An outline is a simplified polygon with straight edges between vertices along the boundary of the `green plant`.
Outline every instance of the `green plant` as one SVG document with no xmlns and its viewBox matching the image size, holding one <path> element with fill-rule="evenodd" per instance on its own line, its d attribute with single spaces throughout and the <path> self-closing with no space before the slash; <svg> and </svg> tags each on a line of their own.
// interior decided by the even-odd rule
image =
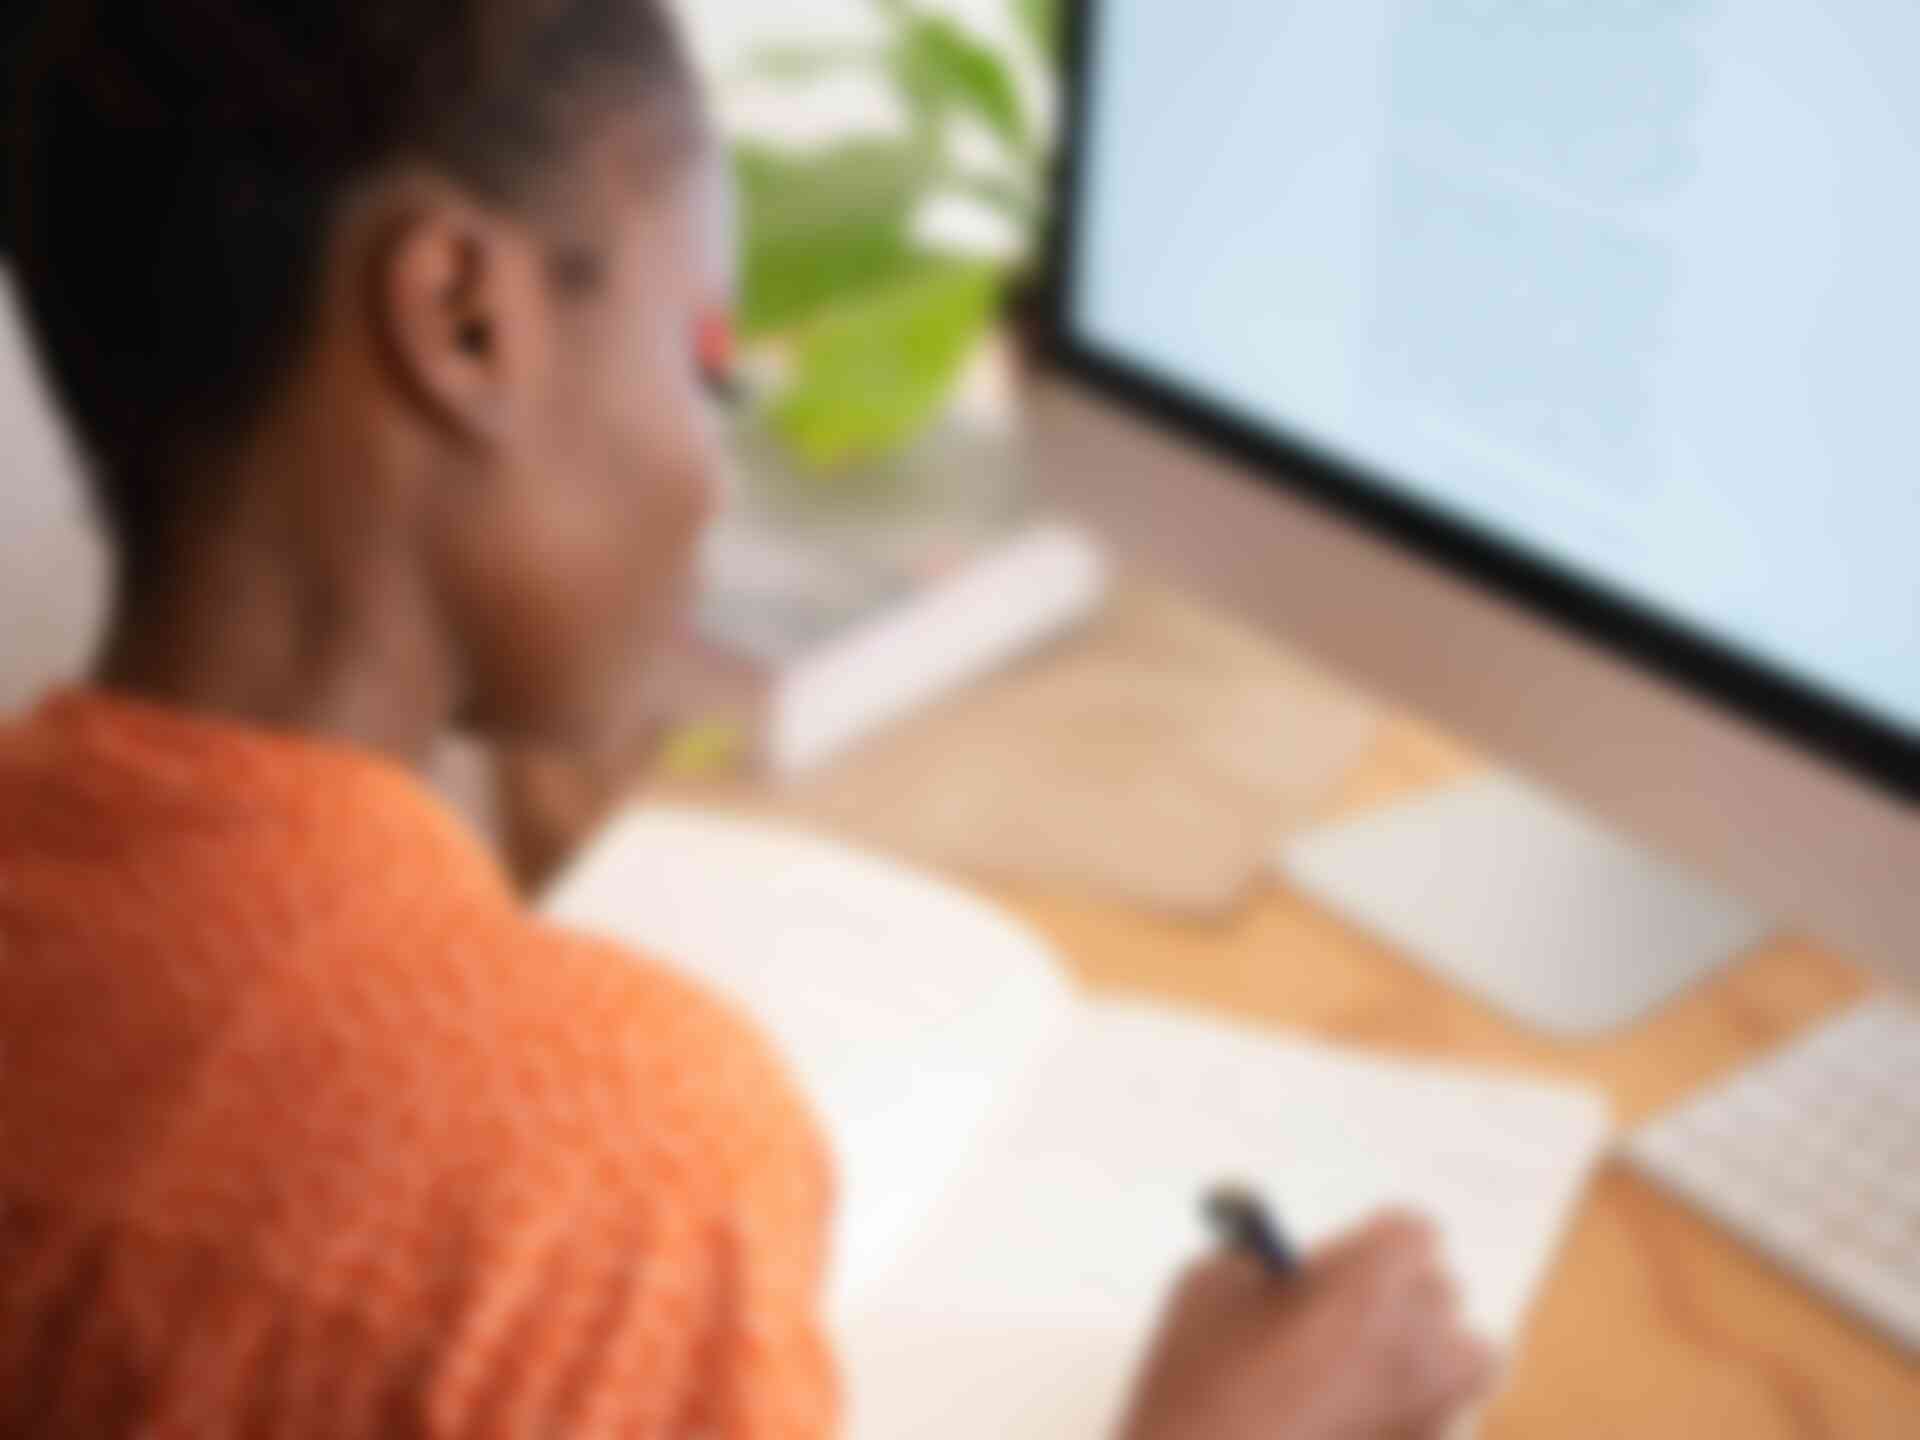
<svg viewBox="0 0 1920 1440">
<path fill-rule="evenodd" d="M 872 44 L 788 47 L 761 51 L 751 69 L 756 80 L 799 87 L 850 72 L 881 76 L 899 100 L 907 122 L 899 135 L 857 137 L 814 152 L 792 152 L 750 141 L 735 148 L 744 234 L 740 335 L 749 343 L 778 337 L 787 349 L 786 379 L 770 403 L 767 420 L 793 453 L 813 472 L 841 471 L 887 455 L 909 442 L 940 414 L 965 366 L 996 319 L 1003 291 L 1037 251 L 1051 148 L 1019 85 L 1014 61 L 946 17 L 928 12 L 909 0 L 870 0 L 882 25 Z M 957 194 L 994 209 L 1025 239 L 1025 258 L 996 262 L 932 249 L 916 240 L 915 222 L 930 199 Z M 1059 45 L 1060 0 L 1009 0 L 1026 41 L 1050 71 Z M 955 135 L 964 124 L 988 134 L 998 154 L 988 169 L 959 159 Z"/>
</svg>

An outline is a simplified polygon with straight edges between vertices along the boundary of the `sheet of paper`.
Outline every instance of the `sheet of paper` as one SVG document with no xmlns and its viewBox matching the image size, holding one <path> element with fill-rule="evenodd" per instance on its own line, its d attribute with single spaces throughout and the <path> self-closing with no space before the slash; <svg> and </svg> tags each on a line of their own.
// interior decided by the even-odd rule
<svg viewBox="0 0 1920 1440">
<path fill-rule="evenodd" d="M 1406 1065 L 1130 1006 L 1088 1007 L 1035 1077 L 1024 1103 L 979 1153 L 881 1294 L 845 1326 L 842 1341 L 852 1381 L 855 1440 L 912 1434 L 922 1440 L 990 1434 L 1009 1439 L 1109 1433 L 1171 1277 L 1204 1245 L 1197 1199 L 1221 1179 L 1247 1180 L 1265 1191 L 1304 1244 L 1322 1241 L 1388 1205 L 1410 1205 L 1440 1222 L 1474 1325 L 1498 1343 L 1513 1343 L 1611 1127 L 1604 1103 L 1592 1094 L 1432 1066 Z"/>
<path fill-rule="evenodd" d="M 781 1045 L 834 1141 L 842 1181 L 834 1298 L 849 1304 L 871 1291 L 931 1212 L 999 1107 L 1025 1090 L 1026 1076 L 1074 1011 L 1072 993 L 1043 946 L 1017 923 L 964 894 L 884 861 L 793 832 L 692 812 L 645 808 L 619 819 L 546 900 L 548 918 L 655 955 L 696 976 L 741 1004 Z"/>
</svg>

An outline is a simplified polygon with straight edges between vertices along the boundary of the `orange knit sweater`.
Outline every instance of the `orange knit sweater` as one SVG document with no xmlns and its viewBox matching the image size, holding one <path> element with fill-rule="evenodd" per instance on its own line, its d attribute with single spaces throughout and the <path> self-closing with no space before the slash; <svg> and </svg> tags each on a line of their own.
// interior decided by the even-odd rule
<svg viewBox="0 0 1920 1440">
<path fill-rule="evenodd" d="M 822 1148 L 786 1077 L 738 1016 L 664 969 L 540 925 L 521 909 L 486 854 L 405 774 L 363 756 L 84 692 L 58 698 L 0 738 L 0 1433 L 12 1437 L 600 1437 L 812 1440 L 835 1429 L 835 1380 L 816 1316 L 830 1188 Z"/>
</svg>

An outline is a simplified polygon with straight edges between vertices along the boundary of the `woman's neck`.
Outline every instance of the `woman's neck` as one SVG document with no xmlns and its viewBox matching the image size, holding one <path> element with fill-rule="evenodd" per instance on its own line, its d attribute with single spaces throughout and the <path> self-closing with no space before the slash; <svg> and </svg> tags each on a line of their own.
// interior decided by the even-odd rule
<svg viewBox="0 0 1920 1440">
<path fill-rule="evenodd" d="M 322 524 L 275 499 L 299 493 L 284 474 L 264 477 L 262 486 L 222 486 L 222 494 L 250 498 L 212 521 L 178 526 L 181 541 L 146 563 L 126 567 L 96 677 L 102 684 L 137 696 L 250 724 L 339 741 L 418 765 L 455 718 L 460 691 L 453 647 L 438 620 L 426 577 L 406 548 L 404 526 Z"/>
</svg>

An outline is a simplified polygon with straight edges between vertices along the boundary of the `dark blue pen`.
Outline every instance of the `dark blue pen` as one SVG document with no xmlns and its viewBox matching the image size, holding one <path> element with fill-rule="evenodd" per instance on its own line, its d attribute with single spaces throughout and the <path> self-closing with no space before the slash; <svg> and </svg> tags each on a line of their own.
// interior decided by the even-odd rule
<svg viewBox="0 0 1920 1440">
<path fill-rule="evenodd" d="M 1210 1192 L 1204 1202 L 1205 1217 L 1225 1246 L 1252 1255 L 1277 1279 L 1288 1279 L 1297 1275 L 1301 1267 L 1300 1257 L 1263 1201 L 1249 1188 L 1238 1186 L 1221 1186 Z"/>
</svg>

